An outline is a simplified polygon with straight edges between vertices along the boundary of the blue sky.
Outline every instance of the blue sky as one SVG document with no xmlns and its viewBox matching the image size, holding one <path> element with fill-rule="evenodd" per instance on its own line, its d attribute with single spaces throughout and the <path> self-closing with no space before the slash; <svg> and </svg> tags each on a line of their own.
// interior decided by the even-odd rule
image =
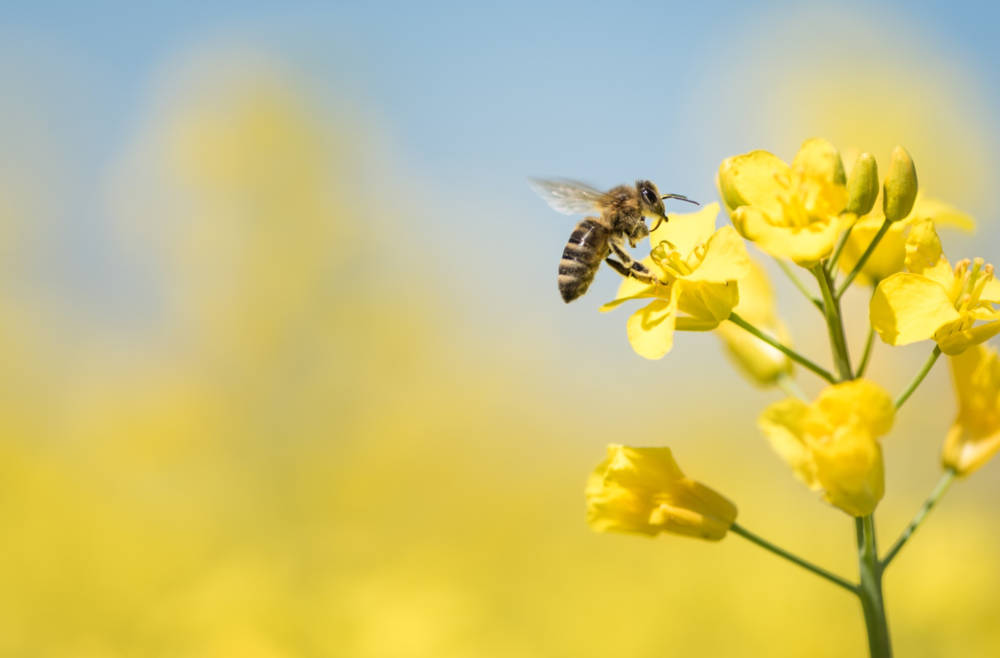
<svg viewBox="0 0 1000 658">
<path fill-rule="evenodd" d="M 992 120 L 998 105 L 995 32 L 1000 20 L 1000 8 L 980 3 L 722 3 L 509 3 L 489 7 L 470 3 L 303 3 L 294 5 L 224 2 L 143 4 L 19 4 L 3 10 L 0 77 L 27 91 L 19 101 L 38 132 L 64 151 L 63 172 L 55 177 L 72 201 L 64 201 L 69 250 L 89 271 L 100 270 L 102 212 L 94 179 L 116 160 L 147 119 L 162 75 L 185 53 L 232 47 L 254 47 L 283 59 L 335 110 L 376 128 L 391 186 L 415 193 L 413 214 L 440 248 L 433 256 L 439 276 L 463 295 L 477 292 L 493 299 L 510 294 L 530 309 L 536 322 L 563 331 L 566 320 L 593 313 L 593 306 L 565 311 L 555 297 L 554 262 L 574 220 L 552 213 L 523 183 L 528 175 L 570 176 L 608 186 L 638 177 L 652 177 L 662 188 L 709 201 L 714 197 L 713 173 L 722 157 L 752 148 L 769 148 L 788 158 L 806 134 L 785 135 L 783 115 L 760 116 L 775 72 L 792 62 L 805 67 L 841 52 L 869 60 L 875 75 L 883 65 L 949 83 L 960 78 L 958 109 L 971 117 L 946 117 L 958 123 L 986 127 L 977 144 L 985 161 L 1000 142 Z M 489 239 L 493 254 L 468 254 L 469 237 Z M 615 282 L 607 276 L 597 282 L 598 295 L 609 295 Z M 989 208 L 975 200 L 970 210 L 982 215 Z M 997 234 L 981 216 L 989 240 Z"/>
</svg>

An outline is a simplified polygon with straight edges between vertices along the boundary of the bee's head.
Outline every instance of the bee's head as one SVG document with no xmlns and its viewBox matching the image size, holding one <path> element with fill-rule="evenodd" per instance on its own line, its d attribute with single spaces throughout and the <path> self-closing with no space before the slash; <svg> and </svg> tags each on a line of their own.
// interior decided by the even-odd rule
<svg viewBox="0 0 1000 658">
<path fill-rule="evenodd" d="M 683 195 L 673 194 L 661 195 L 655 185 L 651 181 L 641 180 L 636 183 L 640 204 L 640 208 L 644 217 L 656 220 L 653 226 L 654 229 L 662 222 L 668 221 L 664 205 L 663 200 L 668 198 L 682 200 L 699 206 L 698 202 L 692 200 Z"/>
<path fill-rule="evenodd" d="M 666 217 L 665 208 L 660 194 L 655 184 L 647 180 L 638 180 L 636 184 L 641 212 L 644 217 L 661 221 L 666 221 Z"/>
</svg>

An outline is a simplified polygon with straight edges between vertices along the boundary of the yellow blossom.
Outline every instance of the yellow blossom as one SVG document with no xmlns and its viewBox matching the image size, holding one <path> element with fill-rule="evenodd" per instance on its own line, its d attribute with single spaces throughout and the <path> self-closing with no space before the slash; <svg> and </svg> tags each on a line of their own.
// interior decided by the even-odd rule
<svg viewBox="0 0 1000 658">
<path fill-rule="evenodd" d="M 615 531 L 645 534 L 653 537 L 661 531 L 712 540 L 722 539 L 735 520 L 737 513 L 735 505 L 717 492 L 684 476 L 675 461 L 669 448 L 636 448 L 614 444 L 608 446 L 607 457 L 590 476 L 586 487 L 587 523 L 598 532 Z"/>
<path fill-rule="evenodd" d="M 885 343 L 902 345 L 933 338 L 944 353 L 952 355 L 960 353 L 972 345 L 980 343 L 1000 332 L 1000 312 L 994 306 L 1000 302 L 1000 283 L 993 278 L 993 266 L 985 263 L 982 258 L 961 260 L 952 268 L 942 253 L 940 241 L 931 221 L 923 220 L 915 223 L 906 239 L 904 266 L 907 271 L 893 274 L 878 285 L 870 303 L 870 322 Z"/>
<path fill-rule="evenodd" d="M 718 181 L 721 194 L 737 230 L 746 238 L 754 242 L 764 251 L 776 257 L 790 259 L 807 268 L 829 255 L 840 232 L 848 226 L 854 216 L 842 214 L 848 199 L 844 169 L 838 151 L 826 140 L 814 138 L 804 143 L 790 166 L 769 152 L 759 150 L 726 159 L 720 166 Z"/>
<path fill-rule="evenodd" d="M 752 381 L 762 386 L 772 386 L 781 376 L 792 373 L 792 363 L 787 355 L 730 322 L 723 322 L 717 329 L 718 334 L 725 344 L 727 353 L 743 373 Z M 751 259 L 748 274 L 739 281 L 740 300 L 734 311 L 754 326 L 774 337 L 784 344 L 789 344 L 788 332 L 776 313 L 773 292 L 764 269 L 756 262 Z"/>
<path fill-rule="evenodd" d="M 957 416 L 947 436 L 943 447 L 942 460 L 945 467 L 954 469 L 961 475 L 967 475 L 980 467 L 1000 449 L 1000 359 L 995 349 L 982 345 L 977 345 L 956 356 L 949 358 L 959 407 Z"/>
<path fill-rule="evenodd" d="M 672 347 L 674 330 L 708 331 L 715 328 L 727 318 L 740 299 L 736 282 L 749 272 L 749 259 L 743 242 L 732 227 L 714 228 L 720 205 L 713 203 L 694 213 L 670 215 L 670 221 L 662 224 L 650 234 L 651 255 L 642 261 L 661 282 L 650 286 L 633 278 L 624 278 L 615 300 L 603 305 L 600 310 L 604 312 L 632 299 L 653 299 L 650 303 L 632 315 L 627 322 L 628 337 L 634 350 L 644 358 L 657 359 L 666 355 Z"/>
<path fill-rule="evenodd" d="M 910 214 L 902 220 L 892 223 L 860 271 L 855 280 L 866 285 L 873 285 L 895 273 L 902 271 L 904 266 L 906 238 L 912 226 L 924 220 L 931 220 L 936 227 L 950 226 L 969 232 L 975 230 L 975 221 L 972 217 L 941 201 L 927 198 L 919 194 Z M 879 205 L 871 213 L 863 216 L 857 221 L 847 239 L 839 261 L 840 268 L 845 272 L 851 272 L 884 222 L 885 217 Z"/>
<path fill-rule="evenodd" d="M 813 490 L 822 490 L 824 499 L 853 516 L 865 516 L 873 511 L 884 494 L 884 474 L 882 454 L 877 438 L 891 430 L 895 412 L 892 398 L 880 387 L 866 380 L 857 380 L 828 386 L 812 404 L 793 398 L 769 405 L 757 423 L 775 451 L 791 466 L 796 476 Z"/>
</svg>

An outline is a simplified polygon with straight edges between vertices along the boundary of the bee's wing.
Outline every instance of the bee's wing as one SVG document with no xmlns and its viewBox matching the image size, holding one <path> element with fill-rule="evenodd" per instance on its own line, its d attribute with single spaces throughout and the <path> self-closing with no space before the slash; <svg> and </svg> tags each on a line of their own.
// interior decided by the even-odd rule
<svg viewBox="0 0 1000 658">
<path fill-rule="evenodd" d="M 588 213 L 593 210 L 605 193 L 587 184 L 577 181 L 565 179 L 546 180 L 533 178 L 528 180 L 533 190 L 547 202 L 554 210 L 567 215 Z"/>
</svg>

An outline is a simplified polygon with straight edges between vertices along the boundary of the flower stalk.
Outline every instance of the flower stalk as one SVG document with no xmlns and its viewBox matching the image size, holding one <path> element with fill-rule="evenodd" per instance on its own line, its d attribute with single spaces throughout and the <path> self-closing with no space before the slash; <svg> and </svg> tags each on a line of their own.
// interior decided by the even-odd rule
<svg viewBox="0 0 1000 658">
<path fill-rule="evenodd" d="M 834 376 L 828 371 L 801 354 L 778 341 L 745 320 L 739 314 L 732 312 L 727 319 L 747 331 L 761 340 L 782 352 L 792 359 L 813 372 L 828 382 L 832 383 L 836 382 Z"/>
<path fill-rule="evenodd" d="M 895 406 L 897 410 L 905 403 L 923 381 L 934 365 L 941 353 L 940 346 L 935 346 L 930 355 L 920 370 L 904 391 L 898 397 L 895 402 Z"/>
<path fill-rule="evenodd" d="M 855 518 L 860 578 L 860 585 L 857 592 L 861 601 L 866 627 L 871 658 L 891 658 L 892 654 L 891 644 L 885 612 L 882 590 L 882 582 L 883 566 L 878 559 L 873 515 Z"/>
<path fill-rule="evenodd" d="M 895 557 L 938 502 L 948 490 L 958 475 L 954 469 L 948 468 L 944 473 L 932 492 L 882 560 L 881 564 L 883 571 Z"/>
<path fill-rule="evenodd" d="M 854 378 L 853 372 L 850 362 L 839 303 L 839 296 L 834 296 L 830 275 L 822 264 L 817 264 L 813 269 L 823 296 L 823 308 L 829 332 L 833 354 L 840 381 L 846 381 Z"/>
<path fill-rule="evenodd" d="M 853 593 L 858 593 L 858 587 L 845 579 L 805 560 L 775 545 L 738 524 L 734 523 L 730 528 L 731 531 L 745 538 L 755 544 L 849 591 Z"/>
<path fill-rule="evenodd" d="M 839 300 L 843 295 L 853 281 L 862 270 L 865 264 L 877 247 L 879 243 L 888 231 L 893 222 L 887 218 L 881 226 L 866 250 L 862 254 L 860 258 L 837 290 L 836 297 Z"/>
</svg>

